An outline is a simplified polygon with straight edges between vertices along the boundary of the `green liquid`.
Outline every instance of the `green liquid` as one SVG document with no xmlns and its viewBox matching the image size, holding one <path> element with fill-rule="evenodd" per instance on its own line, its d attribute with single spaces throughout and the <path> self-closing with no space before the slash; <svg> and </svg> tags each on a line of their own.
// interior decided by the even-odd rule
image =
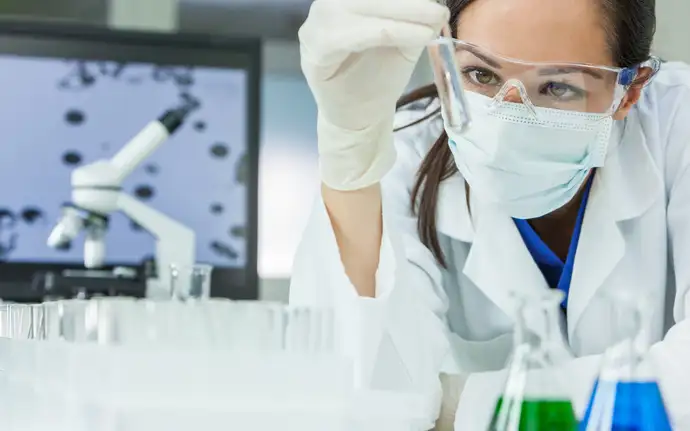
<svg viewBox="0 0 690 431">
<path fill-rule="evenodd" d="M 520 431 L 570 431 L 577 430 L 578 424 L 572 405 L 570 401 L 556 400 L 523 400 L 520 407 L 515 409 L 519 419 L 516 416 L 515 420 L 519 420 L 519 425 L 517 429 Z M 503 406 L 503 400 L 501 397 L 497 403 L 493 417 L 490 425 L 487 431 L 501 431 L 505 428 L 503 424 L 498 423 L 499 414 L 503 408 L 507 408 L 510 406 Z"/>
</svg>

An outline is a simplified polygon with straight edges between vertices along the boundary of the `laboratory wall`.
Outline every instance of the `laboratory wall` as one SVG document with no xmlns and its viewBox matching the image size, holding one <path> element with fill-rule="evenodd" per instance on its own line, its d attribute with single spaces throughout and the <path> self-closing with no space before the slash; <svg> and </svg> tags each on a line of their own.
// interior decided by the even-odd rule
<svg viewBox="0 0 690 431">
<path fill-rule="evenodd" d="M 180 0 L 179 28 L 186 31 L 207 31 L 217 33 L 255 35 L 265 38 L 262 107 L 259 242 L 259 259 L 258 268 L 262 281 L 262 297 L 274 299 L 286 299 L 293 254 L 297 246 L 318 186 L 315 129 L 316 110 L 314 102 L 299 67 L 299 49 L 296 39 L 297 30 L 306 14 L 309 0 L 292 0 L 281 2 L 265 0 L 240 1 L 234 0 Z M 4 0 L 0 5 L 0 14 L 29 15 L 45 18 L 75 19 L 80 21 L 106 24 L 109 0 Z M 690 13 L 690 0 L 657 0 L 658 26 L 655 51 L 665 59 L 690 62 L 690 27 L 686 24 Z M 414 86 L 431 81 L 430 72 L 424 58 L 410 86 Z"/>
<path fill-rule="evenodd" d="M 657 16 L 657 32 L 655 42 L 655 51 L 663 58 L 667 60 L 676 60 L 690 63 L 690 25 L 687 24 L 690 17 L 690 1 L 684 0 L 656 0 Z"/>
</svg>

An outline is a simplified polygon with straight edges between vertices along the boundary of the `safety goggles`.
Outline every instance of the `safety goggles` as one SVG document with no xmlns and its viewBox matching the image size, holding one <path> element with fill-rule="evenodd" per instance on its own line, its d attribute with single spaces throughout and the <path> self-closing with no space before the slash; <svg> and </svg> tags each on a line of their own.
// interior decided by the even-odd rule
<svg viewBox="0 0 690 431">
<path fill-rule="evenodd" d="M 462 90 L 480 94 L 492 99 L 492 104 L 511 103 L 523 103 L 536 119 L 552 110 L 557 110 L 591 114 L 612 115 L 617 110 L 627 91 L 633 85 L 646 83 L 660 69 L 660 59 L 653 57 L 643 63 L 633 67 L 625 68 L 568 63 L 545 63 L 529 62 L 500 56 L 474 44 L 446 37 L 441 37 L 428 46 L 446 126 L 460 132 L 470 123 L 471 114 Z M 642 68 L 651 68 L 651 74 L 640 75 Z"/>
</svg>

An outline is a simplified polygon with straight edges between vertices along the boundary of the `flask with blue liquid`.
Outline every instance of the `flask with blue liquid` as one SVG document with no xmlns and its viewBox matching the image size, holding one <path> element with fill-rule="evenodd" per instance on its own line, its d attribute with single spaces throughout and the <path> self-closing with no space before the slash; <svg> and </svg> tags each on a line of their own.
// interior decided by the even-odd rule
<svg viewBox="0 0 690 431">
<path fill-rule="evenodd" d="M 604 355 L 599 375 L 593 387 L 588 406 L 579 431 L 672 431 L 671 422 L 663 398 L 661 389 L 652 365 L 647 354 L 651 345 L 649 336 L 652 320 L 651 314 L 645 306 L 645 301 L 626 292 L 611 296 L 612 314 L 612 324 L 619 335 L 617 343 L 610 347 Z"/>
</svg>

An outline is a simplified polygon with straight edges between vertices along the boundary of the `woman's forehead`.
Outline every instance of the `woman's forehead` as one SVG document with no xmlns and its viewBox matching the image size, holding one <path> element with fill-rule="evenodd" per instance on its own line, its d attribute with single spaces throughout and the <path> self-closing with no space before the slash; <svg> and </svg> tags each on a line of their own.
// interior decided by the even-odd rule
<svg viewBox="0 0 690 431">
<path fill-rule="evenodd" d="M 527 61 L 547 62 L 586 63 L 604 65 L 614 65 L 607 42 L 607 34 L 601 23 L 605 21 L 595 0 L 475 0 L 462 12 L 459 20 L 457 38 L 475 44 L 499 55 Z"/>
</svg>

